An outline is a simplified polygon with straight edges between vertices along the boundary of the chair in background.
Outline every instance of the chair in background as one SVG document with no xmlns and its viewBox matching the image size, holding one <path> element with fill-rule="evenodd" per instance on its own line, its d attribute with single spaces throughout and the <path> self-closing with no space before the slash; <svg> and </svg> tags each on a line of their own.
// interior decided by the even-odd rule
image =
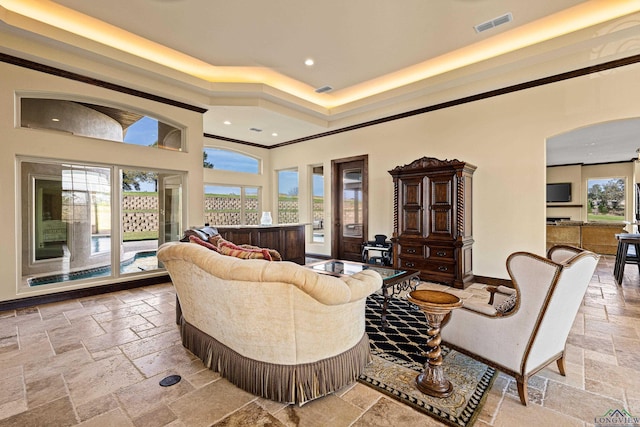
<svg viewBox="0 0 640 427">
<path fill-rule="evenodd" d="M 515 378 L 520 399 L 524 406 L 528 402 L 527 386 L 528 378 L 556 360 L 560 374 L 565 375 L 564 359 L 566 340 L 598 262 L 600 256 L 585 250 L 568 246 L 557 246 L 550 249 L 546 258 L 527 252 L 515 252 L 507 258 L 507 267 L 515 292 L 515 306 L 509 311 L 501 313 L 489 305 L 485 311 L 475 310 L 466 306 L 451 313 L 447 326 L 441 330 L 442 340 L 452 348 L 467 354 Z"/>
<path fill-rule="evenodd" d="M 363 243 L 362 250 L 362 263 L 377 264 L 385 266 L 390 266 L 392 263 L 392 243 L 387 240 L 387 236 L 379 234 L 374 236 L 374 240 Z"/>
<path fill-rule="evenodd" d="M 640 273 L 640 234 L 622 233 L 620 234 L 616 234 L 615 236 L 618 241 L 616 256 L 614 267 L 614 277 L 618 285 L 621 285 L 624 277 L 624 269 L 626 264 L 637 264 Z"/>
</svg>

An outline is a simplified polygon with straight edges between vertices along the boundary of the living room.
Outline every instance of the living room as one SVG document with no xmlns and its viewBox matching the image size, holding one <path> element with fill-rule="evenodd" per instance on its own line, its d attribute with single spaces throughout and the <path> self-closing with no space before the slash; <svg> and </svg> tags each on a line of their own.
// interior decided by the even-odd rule
<svg viewBox="0 0 640 427">
<path fill-rule="evenodd" d="M 179 172 L 184 174 L 182 228 L 204 224 L 203 183 L 250 185 L 262 188 L 262 211 L 275 211 L 278 196 L 276 171 L 296 169 L 299 176 L 300 222 L 311 223 L 311 184 L 314 166 L 330 172 L 332 160 L 366 155 L 368 164 L 369 234 L 392 234 L 394 221 L 393 182 L 387 171 L 425 156 L 441 159 L 457 159 L 476 165 L 473 188 L 473 274 L 485 277 L 508 280 L 505 262 L 510 253 L 522 250 L 544 255 L 546 248 L 545 184 L 547 180 L 546 141 L 555 136 L 590 125 L 640 116 L 637 54 L 638 12 L 534 46 L 530 46 L 432 78 L 417 96 L 403 101 L 404 114 L 399 115 L 395 105 L 387 105 L 373 113 L 365 111 L 343 118 L 339 107 L 329 112 L 337 117 L 331 121 L 314 118 L 334 132 L 274 148 L 216 137 L 206 131 L 202 113 L 176 103 L 202 107 L 218 103 L 210 85 L 166 67 L 76 36 L 65 34 L 62 41 L 72 47 L 43 42 L 37 37 L 26 37 L 7 20 L 0 29 L 0 75 L 0 125 L 2 140 L 0 161 L 1 203 L 0 227 L 7 243 L 0 248 L 0 303 L 130 281 L 132 276 L 102 277 L 90 282 L 27 288 L 22 285 L 25 252 L 22 228 L 26 197 L 21 190 L 19 162 L 32 161 L 105 165 Z M 180 125 L 184 132 L 184 151 L 162 150 L 114 143 L 96 139 L 19 127 L 19 101 L 23 96 L 60 97 L 130 108 Z M 202 168 L 204 147 L 225 148 L 261 159 L 261 173 L 249 175 Z M 326 226 L 324 242 L 306 241 L 307 252 L 328 257 L 332 255 L 332 229 Z M 570 77 L 561 74 L 611 62 L 611 68 L 589 70 Z M 332 200 L 331 177 L 325 172 L 325 200 Z M 136 273 L 137 280 L 165 276 L 165 272 Z M 628 396 L 631 411 L 637 410 L 638 396 Z M 325 224 L 331 224 L 331 205 L 326 206 Z M 285 115 L 297 115 L 281 105 L 275 109 Z M 540 62 L 533 61 L 544 47 L 547 54 Z M 130 64 L 149 68 L 151 73 L 142 73 Z M 549 82 L 537 80 L 550 76 L 562 76 Z M 497 66 L 502 66 L 500 75 L 490 72 Z M 52 69 L 66 71 L 67 75 L 51 73 Z M 568 50 L 572 46 L 582 46 L 577 52 Z M 97 60 L 95 51 L 106 55 Z M 268 104 L 270 98 L 254 102 Z M 90 84 L 91 80 L 110 84 Z"/>
</svg>

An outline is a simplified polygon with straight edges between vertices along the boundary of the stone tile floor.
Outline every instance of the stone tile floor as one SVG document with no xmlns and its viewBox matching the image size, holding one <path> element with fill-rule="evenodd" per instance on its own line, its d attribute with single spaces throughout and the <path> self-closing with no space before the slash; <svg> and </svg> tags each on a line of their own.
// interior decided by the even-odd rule
<svg viewBox="0 0 640 427">
<path fill-rule="evenodd" d="M 440 423 L 357 382 L 334 394 L 299 407 L 285 405 L 255 397 L 237 388 L 211 371 L 181 346 L 174 313 L 174 293 L 170 283 L 0 313 L 0 426 L 332 426 L 436 426 Z M 567 377 L 559 376 L 555 363 L 531 379 L 529 387 L 530 404 L 526 408 L 519 403 L 514 381 L 503 374 L 497 377 L 475 426 L 588 426 L 610 409 L 625 409 L 634 416 L 640 416 L 640 280 L 636 267 L 627 266 L 623 286 L 616 286 L 612 276 L 613 257 L 603 257 L 589 288 L 568 340 L 567 351 Z M 179 374 L 184 378 L 178 385 L 165 388 L 158 386 L 159 380 L 170 374 Z"/>
</svg>

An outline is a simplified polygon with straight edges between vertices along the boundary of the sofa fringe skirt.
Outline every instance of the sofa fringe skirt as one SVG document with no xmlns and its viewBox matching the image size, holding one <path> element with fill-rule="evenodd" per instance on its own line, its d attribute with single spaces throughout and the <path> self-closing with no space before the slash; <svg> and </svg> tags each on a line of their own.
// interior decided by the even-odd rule
<svg viewBox="0 0 640 427">
<path fill-rule="evenodd" d="M 338 390 L 347 385 L 356 381 L 365 368 L 371 361 L 371 356 L 368 336 L 365 332 L 359 342 L 352 348 L 338 355 L 311 363 L 292 365 L 273 364 L 252 359 L 243 356 L 187 322 L 181 317 L 180 325 L 183 346 L 189 350 L 209 368 L 247 392 L 275 401 L 300 405 Z"/>
</svg>

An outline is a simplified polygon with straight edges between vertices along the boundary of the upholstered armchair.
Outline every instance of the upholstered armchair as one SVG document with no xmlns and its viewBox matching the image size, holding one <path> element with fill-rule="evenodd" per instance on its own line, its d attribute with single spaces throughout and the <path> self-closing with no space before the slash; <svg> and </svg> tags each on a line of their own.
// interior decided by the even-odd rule
<svg viewBox="0 0 640 427">
<path fill-rule="evenodd" d="M 528 378 L 556 360 L 561 375 L 565 375 L 564 357 L 566 340 L 597 264 L 599 256 L 589 251 L 568 246 L 558 246 L 550 249 L 546 258 L 528 252 L 516 252 L 509 256 L 506 265 L 516 293 L 516 303 L 512 310 L 503 314 L 489 308 L 484 312 L 462 308 L 451 313 L 449 321 L 441 330 L 442 340 L 452 348 L 467 354 L 515 378 L 520 399 L 523 405 L 527 404 L 527 386 Z"/>
</svg>

